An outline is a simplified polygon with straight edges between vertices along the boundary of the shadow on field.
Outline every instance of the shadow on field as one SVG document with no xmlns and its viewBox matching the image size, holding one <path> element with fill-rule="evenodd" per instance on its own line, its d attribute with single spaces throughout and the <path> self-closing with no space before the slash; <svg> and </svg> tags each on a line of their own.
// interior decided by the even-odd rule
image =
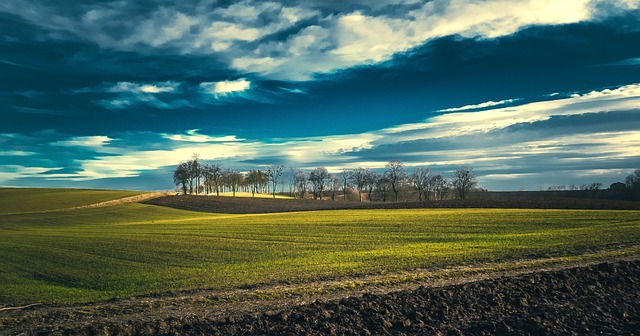
<svg viewBox="0 0 640 336">
<path fill-rule="evenodd" d="M 365 202 L 294 199 L 243 198 L 187 195 L 172 195 L 147 200 L 141 203 L 195 211 L 234 214 L 254 214 L 322 210 L 359 209 L 407 209 L 430 208 L 507 208 L 530 209 L 569 209 L 628 210 L 640 210 L 640 202 L 600 199 L 568 198 L 531 198 L 512 196 L 485 198 L 477 198 L 462 200 L 450 200 L 419 202 Z"/>
</svg>

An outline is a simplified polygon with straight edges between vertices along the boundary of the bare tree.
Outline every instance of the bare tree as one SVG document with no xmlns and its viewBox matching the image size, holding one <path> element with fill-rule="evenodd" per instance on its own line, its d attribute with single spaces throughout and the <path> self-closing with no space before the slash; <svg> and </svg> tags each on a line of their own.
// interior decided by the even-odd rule
<svg viewBox="0 0 640 336">
<path fill-rule="evenodd" d="M 477 184 L 477 175 L 473 172 L 472 168 L 462 166 L 456 170 L 453 174 L 452 181 L 452 186 L 456 191 L 460 199 L 466 199 L 469 194 Z"/>
<path fill-rule="evenodd" d="M 379 180 L 383 178 L 384 177 L 372 171 L 368 170 L 367 169 L 364 178 L 364 184 L 366 189 L 368 193 L 368 197 L 369 201 L 372 201 L 372 193 L 375 188 L 376 190 Z"/>
<path fill-rule="evenodd" d="M 290 167 L 289 176 L 290 185 L 289 192 L 290 196 L 295 198 L 295 186 L 296 188 L 295 180 L 295 176 L 296 168 L 292 167 Z"/>
<path fill-rule="evenodd" d="M 318 167 L 312 171 L 309 175 L 309 181 L 313 184 L 313 189 L 314 199 L 318 198 L 322 200 L 323 191 L 325 187 L 329 180 L 330 175 L 325 167 Z"/>
<path fill-rule="evenodd" d="M 303 199 L 306 192 L 308 180 L 308 174 L 305 172 L 301 170 L 297 169 L 294 174 L 295 186 L 295 187 L 300 194 L 300 198 Z"/>
<path fill-rule="evenodd" d="M 188 184 L 189 186 L 190 176 L 189 167 L 187 163 L 183 162 L 178 165 L 174 171 L 173 176 L 173 181 L 176 186 L 182 186 L 183 194 L 187 194 Z"/>
<path fill-rule="evenodd" d="M 267 169 L 267 175 L 269 180 L 272 184 L 272 188 L 273 198 L 275 198 L 277 184 L 278 180 L 282 175 L 284 170 L 284 165 L 274 164 L 270 165 Z"/>
<path fill-rule="evenodd" d="M 411 182 L 417 190 L 419 198 L 419 202 L 423 200 L 423 195 L 425 200 L 430 200 L 431 188 L 432 186 L 430 182 L 433 174 L 429 168 L 416 167 L 413 171 L 410 177 Z"/>
<path fill-rule="evenodd" d="M 406 180 L 406 173 L 404 168 L 404 164 L 398 160 L 392 160 L 386 165 L 386 169 L 384 176 L 388 181 L 395 196 L 395 201 L 398 202 L 398 193 L 400 185 Z"/>
<path fill-rule="evenodd" d="M 227 184 L 232 192 L 232 193 L 234 197 L 236 196 L 236 192 L 243 181 L 243 175 L 239 172 L 236 171 L 232 169 L 227 169 L 224 173 Z"/>
<path fill-rule="evenodd" d="M 202 174 L 201 167 L 200 159 L 199 158 L 199 154 L 195 153 L 192 156 L 192 160 L 188 162 L 190 162 L 191 174 L 193 179 L 195 179 L 195 186 L 196 194 L 198 194 L 198 190 L 200 185 L 200 178 Z"/>
<path fill-rule="evenodd" d="M 636 169 L 632 174 L 628 175 L 625 179 L 625 183 L 627 190 L 628 188 L 630 198 L 634 200 L 640 200 L 640 169 Z"/>
<path fill-rule="evenodd" d="M 436 174 L 431 177 L 429 183 L 434 193 L 435 200 L 442 200 L 448 194 L 449 190 L 449 182 L 440 174 Z"/>
<path fill-rule="evenodd" d="M 353 183 L 358 191 L 359 199 L 360 202 L 362 202 L 362 193 L 365 188 L 366 182 L 366 177 L 368 173 L 368 170 L 363 168 L 357 168 L 351 172 L 350 177 L 351 181 L 353 181 Z"/>
<path fill-rule="evenodd" d="M 268 179 L 267 174 L 259 170 L 250 170 L 247 176 L 246 182 L 247 182 L 250 188 L 253 197 L 255 197 L 255 193 L 260 191 L 262 187 L 266 184 Z"/>
<path fill-rule="evenodd" d="M 331 201 L 335 201 L 336 192 L 340 190 L 341 186 L 341 180 L 336 175 L 330 174 L 329 175 L 329 184 L 331 192 Z"/>
<path fill-rule="evenodd" d="M 343 169 L 342 172 L 338 173 L 337 175 L 338 179 L 342 186 L 343 196 L 343 200 L 346 201 L 347 199 L 347 189 L 349 188 L 350 182 L 350 177 L 351 173 L 349 170 Z"/>
<path fill-rule="evenodd" d="M 386 202 L 387 198 L 387 195 L 388 191 L 392 188 L 392 183 L 384 174 L 377 179 L 375 186 L 376 186 L 376 190 L 381 197 L 383 202 Z"/>
</svg>

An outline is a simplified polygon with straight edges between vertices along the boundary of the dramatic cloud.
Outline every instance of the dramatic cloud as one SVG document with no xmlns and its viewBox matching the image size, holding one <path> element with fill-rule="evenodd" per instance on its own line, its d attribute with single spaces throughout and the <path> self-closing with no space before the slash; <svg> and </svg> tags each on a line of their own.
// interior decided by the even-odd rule
<svg viewBox="0 0 640 336">
<path fill-rule="evenodd" d="M 0 82 L 0 185 L 110 187 L 171 188 L 171 171 L 176 164 L 198 152 L 201 158 L 241 170 L 258 168 L 276 162 L 303 169 L 325 166 L 332 172 L 360 166 L 381 170 L 390 159 L 400 159 L 409 167 L 428 165 L 445 174 L 462 164 L 472 165 L 481 175 L 483 186 L 496 189 L 536 188 L 549 183 L 590 183 L 590 174 L 606 183 L 624 179 L 624 174 L 639 167 L 640 45 L 640 2 L 631 0 L 481 0 L 410 0 L 293 2 L 283 0 L 226 2 L 203 0 L 188 3 L 151 0 L 143 2 L 121 0 L 61 2 L 26 0 L 0 2 L 0 77 L 11 79 Z"/>
<path fill-rule="evenodd" d="M 226 62 L 230 66 L 245 73 L 257 73 L 270 78 L 288 80 L 310 80 L 317 74 L 324 74 L 356 66 L 375 64 L 389 60 L 396 54 L 405 52 L 433 39 L 449 35 L 478 38 L 494 38 L 511 34 L 530 25 L 554 25 L 580 22 L 639 8 L 636 1 L 605 2 L 584 0 L 507 1 L 503 0 L 470 1 L 454 0 L 435 0 L 422 3 L 415 1 L 394 1 L 371 5 L 353 4 L 356 10 L 339 13 L 328 11 L 320 4 L 298 4 L 294 6 L 279 2 L 245 0 L 221 8 L 205 0 L 190 8 L 180 6 L 170 7 L 165 4 L 150 8 L 141 8 L 129 2 L 109 2 L 102 4 L 80 6 L 76 9 L 51 7 L 42 3 L 4 4 L 0 10 L 22 17 L 32 23 L 53 32 L 49 37 L 60 38 L 68 34 L 97 43 L 103 48 L 140 51 L 151 48 L 190 54 L 209 54 Z M 386 8 L 397 10 L 385 12 Z"/>
</svg>

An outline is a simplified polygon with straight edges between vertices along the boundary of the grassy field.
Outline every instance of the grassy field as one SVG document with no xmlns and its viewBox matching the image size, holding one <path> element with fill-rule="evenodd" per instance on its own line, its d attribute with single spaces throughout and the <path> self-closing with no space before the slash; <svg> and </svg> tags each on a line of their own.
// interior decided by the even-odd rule
<svg viewBox="0 0 640 336">
<path fill-rule="evenodd" d="M 318 211 L 281 214 L 237 215 L 207 214 L 133 203 L 103 208 L 60 211 L 45 213 L 0 214 L 0 303 L 8 304 L 85 302 L 138 295 L 194 289 L 220 289 L 243 288 L 264 284 L 303 282 L 352 275 L 383 274 L 423 268 L 464 265 L 491 261 L 520 260 L 550 256 L 564 256 L 610 249 L 622 245 L 640 243 L 640 213 L 636 211 L 616 211 L 465 209 L 351 210 Z"/>
<path fill-rule="evenodd" d="M 0 214 L 48 211 L 75 207 L 93 204 L 141 194 L 145 192 L 134 191 L 100 190 L 57 189 L 19 188 L 0 188 Z"/>
</svg>

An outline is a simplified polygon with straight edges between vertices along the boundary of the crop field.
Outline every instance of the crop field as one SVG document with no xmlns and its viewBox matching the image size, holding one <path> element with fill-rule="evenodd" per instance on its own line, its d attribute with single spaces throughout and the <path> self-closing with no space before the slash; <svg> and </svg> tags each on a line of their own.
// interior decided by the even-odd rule
<svg viewBox="0 0 640 336">
<path fill-rule="evenodd" d="M 569 256 L 615 249 L 640 244 L 640 212 L 619 210 L 435 209 L 335 210 L 266 214 L 218 214 L 194 212 L 150 205 L 134 203 L 102 208 L 54 211 L 45 213 L 0 213 L 0 303 L 10 304 L 47 303 L 76 303 L 196 289 L 223 290 L 273 284 L 297 283 L 353 276 L 394 273 L 419 269 L 466 265 L 478 263 Z"/>
<path fill-rule="evenodd" d="M 106 190 L 93 190 L 89 189 L 85 190 L 71 189 L 35 189 L 23 188 L 16 189 L 10 188 L 0 188 L 0 214 L 13 213 L 35 212 L 69 208 L 93 204 L 141 194 L 144 192 L 132 191 Z"/>
</svg>

